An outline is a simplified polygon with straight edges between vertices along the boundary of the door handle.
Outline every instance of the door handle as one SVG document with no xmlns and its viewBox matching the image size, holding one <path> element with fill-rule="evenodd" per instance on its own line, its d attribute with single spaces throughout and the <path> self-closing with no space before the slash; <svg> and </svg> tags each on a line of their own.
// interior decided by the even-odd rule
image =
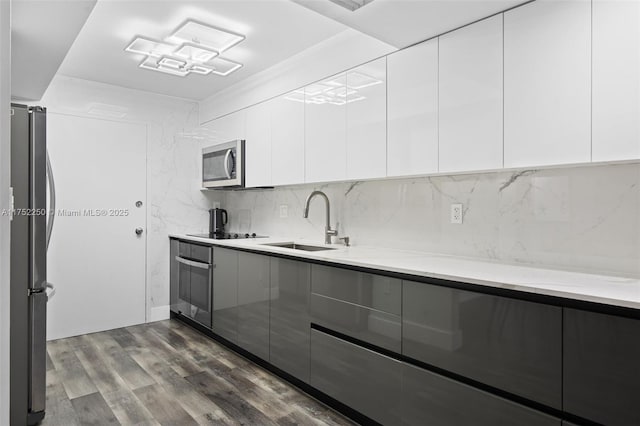
<svg viewBox="0 0 640 426">
<path fill-rule="evenodd" d="M 136 235 L 141 235 L 143 232 L 143 228 L 141 227 L 137 227 L 135 230 Z"/>
</svg>

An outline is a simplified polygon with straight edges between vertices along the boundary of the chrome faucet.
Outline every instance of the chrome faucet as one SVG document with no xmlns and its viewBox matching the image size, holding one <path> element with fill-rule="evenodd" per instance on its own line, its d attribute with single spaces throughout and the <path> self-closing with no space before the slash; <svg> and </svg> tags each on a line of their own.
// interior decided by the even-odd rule
<svg viewBox="0 0 640 426">
<path fill-rule="evenodd" d="M 330 204 L 329 200 L 327 196 L 324 192 L 316 190 L 311 193 L 307 198 L 305 204 L 303 215 L 304 218 L 308 218 L 309 208 L 311 200 L 317 195 L 321 196 L 324 198 L 326 206 L 326 214 L 325 237 L 325 244 L 331 244 L 331 237 L 337 235 L 337 230 L 332 230 L 330 226 Z"/>
</svg>

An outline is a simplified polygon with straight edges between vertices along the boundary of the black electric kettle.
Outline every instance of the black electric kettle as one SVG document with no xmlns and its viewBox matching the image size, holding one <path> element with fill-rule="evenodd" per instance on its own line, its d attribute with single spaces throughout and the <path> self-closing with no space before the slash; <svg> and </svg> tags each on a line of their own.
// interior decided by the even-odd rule
<svg viewBox="0 0 640 426">
<path fill-rule="evenodd" d="M 228 215 L 226 210 L 218 208 L 214 208 L 209 210 L 210 216 L 210 223 L 209 230 L 210 234 L 215 235 L 221 235 L 225 233 L 225 226 L 228 222 Z"/>
</svg>

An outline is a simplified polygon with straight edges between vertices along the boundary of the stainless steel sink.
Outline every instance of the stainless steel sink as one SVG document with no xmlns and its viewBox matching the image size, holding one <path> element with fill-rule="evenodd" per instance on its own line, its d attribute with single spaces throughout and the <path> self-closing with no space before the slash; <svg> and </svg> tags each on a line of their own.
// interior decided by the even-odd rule
<svg viewBox="0 0 640 426">
<path fill-rule="evenodd" d="M 318 251 L 335 250 L 336 248 L 329 247 L 323 246 L 316 246 L 310 245 L 300 244 L 293 242 L 285 242 L 281 243 L 264 243 L 260 245 L 262 245 L 292 249 L 297 250 L 308 251 L 312 252 L 314 251 Z"/>
</svg>

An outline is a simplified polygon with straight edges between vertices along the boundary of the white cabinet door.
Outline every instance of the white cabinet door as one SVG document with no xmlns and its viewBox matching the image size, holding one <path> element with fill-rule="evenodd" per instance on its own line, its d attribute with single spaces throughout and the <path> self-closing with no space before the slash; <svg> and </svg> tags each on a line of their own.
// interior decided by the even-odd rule
<svg viewBox="0 0 640 426">
<path fill-rule="evenodd" d="M 346 74 L 342 73 L 319 82 L 313 83 L 305 88 L 305 182 L 323 182 L 344 180 L 346 176 L 346 104 L 343 97 L 338 96 L 339 90 L 346 88 Z"/>
<path fill-rule="evenodd" d="M 604 161 L 634 159 L 640 158 L 640 1 L 628 1 L 594 0 L 593 5 L 593 118 L 592 150 L 593 161 Z"/>
<path fill-rule="evenodd" d="M 386 144 L 387 140 L 386 129 L 386 58 L 381 58 L 347 71 L 346 76 L 346 88 L 338 90 L 337 95 L 342 96 L 346 103 L 347 129 L 347 179 L 381 178 L 386 176 Z"/>
<path fill-rule="evenodd" d="M 387 176 L 417 175 L 438 172 L 438 39 L 433 39 L 388 56 L 388 119 Z"/>
<path fill-rule="evenodd" d="M 591 2 L 587 0 L 539 0 L 504 13 L 504 167 L 516 167 L 589 162 L 591 158 L 591 116 L 590 112 L 591 102 Z"/>
<path fill-rule="evenodd" d="M 246 131 L 245 154 L 245 187 L 254 187 L 267 186 L 271 185 L 271 124 L 272 106 L 271 101 L 267 101 L 252 106 L 246 109 Z"/>
<path fill-rule="evenodd" d="M 503 162 L 503 15 L 497 15 L 439 37 L 439 172 L 451 172 L 502 168 Z"/>
<path fill-rule="evenodd" d="M 304 90 L 298 90 L 279 97 L 272 100 L 271 155 L 272 167 L 272 185 L 283 185 L 304 183 L 305 179 L 304 134 L 305 109 L 304 102 Z"/>
<path fill-rule="evenodd" d="M 202 127 L 206 129 L 207 139 L 203 144 L 205 146 L 228 142 L 234 140 L 245 139 L 246 133 L 246 112 L 245 109 L 229 114 L 202 125 Z"/>
</svg>

